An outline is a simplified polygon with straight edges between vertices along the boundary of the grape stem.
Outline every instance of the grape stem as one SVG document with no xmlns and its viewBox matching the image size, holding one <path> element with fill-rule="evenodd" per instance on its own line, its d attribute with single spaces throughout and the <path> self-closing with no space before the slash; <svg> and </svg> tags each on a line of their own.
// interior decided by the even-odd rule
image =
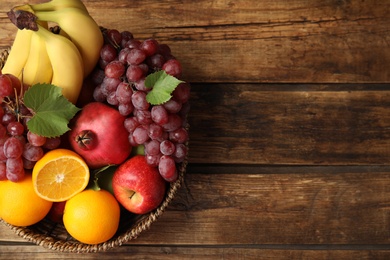
<svg viewBox="0 0 390 260">
<path fill-rule="evenodd" d="M 15 94 L 15 99 L 14 101 L 8 97 L 4 97 L 6 98 L 2 102 L 14 113 L 16 117 L 18 122 L 21 122 L 22 119 L 31 117 L 33 116 L 27 115 L 23 115 L 20 110 L 20 107 L 22 103 L 23 105 L 23 101 L 21 97 L 23 89 L 22 91 L 21 89 L 21 94 L 19 97 L 17 94 L 17 90 L 18 89 L 14 88 Z"/>
</svg>

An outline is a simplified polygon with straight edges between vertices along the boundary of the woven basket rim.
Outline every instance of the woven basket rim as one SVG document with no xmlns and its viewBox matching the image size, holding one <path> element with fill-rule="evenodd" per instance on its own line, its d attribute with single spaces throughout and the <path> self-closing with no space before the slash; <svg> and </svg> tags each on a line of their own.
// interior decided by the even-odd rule
<svg viewBox="0 0 390 260">
<path fill-rule="evenodd" d="M 169 186 L 164 199 L 160 205 L 155 210 L 140 216 L 140 218 L 136 220 L 130 228 L 123 232 L 116 235 L 108 241 L 98 244 L 85 244 L 73 239 L 71 240 L 65 240 L 57 237 L 51 236 L 47 233 L 36 232 L 33 227 L 41 222 L 39 222 L 33 226 L 25 227 L 20 227 L 9 224 L 0 218 L 0 222 L 11 229 L 14 233 L 28 241 L 45 248 L 61 252 L 80 253 L 90 253 L 106 251 L 118 247 L 131 240 L 135 239 L 144 231 L 148 230 L 153 222 L 155 222 L 164 212 L 174 198 L 184 181 L 184 177 L 188 161 L 188 153 L 184 160 L 184 161 L 178 164 L 178 179 L 175 181 L 168 184 Z M 0 68 L 2 68 L 8 56 L 10 48 L 1 50 L 0 55 Z M 189 126 L 187 122 L 186 129 L 189 130 Z M 188 141 L 186 144 L 187 149 L 188 151 Z"/>
</svg>

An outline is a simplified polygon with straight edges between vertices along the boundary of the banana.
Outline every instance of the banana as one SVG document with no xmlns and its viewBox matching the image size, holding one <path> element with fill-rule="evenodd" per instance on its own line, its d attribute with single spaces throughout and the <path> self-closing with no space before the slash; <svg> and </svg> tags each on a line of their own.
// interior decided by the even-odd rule
<svg viewBox="0 0 390 260">
<path fill-rule="evenodd" d="M 31 43 L 29 56 L 27 60 L 22 73 L 22 77 L 23 83 L 27 84 L 27 85 L 31 86 L 37 83 L 51 83 L 53 74 L 52 66 L 47 52 L 46 45 L 45 41 L 35 32 L 34 32 L 31 39 Z"/>
<path fill-rule="evenodd" d="M 6 61 L 1 71 L 4 75 L 8 73 L 20 78 L 24 67 L 29 56 L 30 50 L 31 39 L 33 34 L 33 31 L 25 29 L 18 29 L 16 33 L 14 41 Z"/>
<path fill-rule="evenodd" d="M 82 1 L 78 0 L 52 0 L 47 2 L 35 4 L 30 4 L 30 5 L 34 11 L 55 11 L 63 8 L 67 8 L 69 7 L 73 8 L 77 8 L 87 13 L 88 15 L 88 11 L 86 7 Z"/>
<path fill-rule="evenodd" d="M 100 56 L 100 49 L 102 48 L 104 41 L 102 33 L 99 26 L 93 18 L 82 10 L 78 8 L 72 8 L 64 8 L 53 11 L 35 11 L 35 14 L 40 21 L 54 22 L 66 33 L 79 50 L 84 62 L 84 77 L 88 76 L 96 66 Z"/>
<path fill-rule="evenodd" d="M 80 93 L 84 77 L 84 71 L 83 60 L 79 51 L 72 41 L 61 35 L 54 34 L 47 29 L 38 24 L 38 31 L 35 32 L 45 41 L 48 56 L 52 65 L 53 75 L 51 83 L 52 84 L 62 88 L 63 95 L 71 102 L 75 104 Z"/>
</svg>

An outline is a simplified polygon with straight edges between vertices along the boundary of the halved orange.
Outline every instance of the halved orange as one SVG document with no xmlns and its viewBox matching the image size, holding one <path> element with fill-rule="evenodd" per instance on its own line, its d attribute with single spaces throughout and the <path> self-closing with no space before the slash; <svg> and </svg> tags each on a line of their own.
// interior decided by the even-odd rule
<svg viewBox="0 0 390 260">
<path fill-rule="evenodd" d="M 66 201 L 72 197 L 85 189 L 88 184 L 90 176 L 90 172 L 88 166 L 81 156 L 71 150 L 65 149 L 55 149 L 48 152 L 39 160 L 38 160 L 33 169 L 32 176 L 33 184 L 35 192 L 42 198 L 49 201 L 56 202 Z"/>
</svg>

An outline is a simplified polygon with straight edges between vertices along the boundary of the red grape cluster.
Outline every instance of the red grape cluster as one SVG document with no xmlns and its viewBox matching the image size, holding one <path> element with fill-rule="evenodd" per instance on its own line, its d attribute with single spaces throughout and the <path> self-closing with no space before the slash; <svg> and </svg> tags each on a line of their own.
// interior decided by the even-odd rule
<svg viewBox="0 0 390 260">
<path fill-rule="evenodd" d="M 157 71 L 164 70 L 167 74 L 180 79 L 182 71 L 181 64 L 172 54 L 169 45 L 159 43 L 154 39 L 139 40 L 134 38 L 131 32 L 125 31 L 120 32 L 114 29 L 110 29 L 104 32 L 106 41 L 102 48 L 98 67 L 93 73 L 94 88 L 93 97 L 95 101 L 105 102 L 117 108 L 120 113 L 126 117 L 125 126 L 129 133 L 129 141 L 133 147 L 143 145 L 146 159 L 149 165 L 157 167 L 164 179 L 171 182 L 178 178 L 177 163 L 183 162 L 187 154 L 186 143 L 188 139 L 188 133 L 186 127 L 186 118 L 189 108 L 190 84 L 183 82 L 175 88 L 169 101 L 158 105 L 152 105 L 147 101 L 146 96 L 152 89 L 145 86 L 145 78 L 150 74 Z"/>
<path fill-rule="evenodd" d="M 10 74 L 0 74 L 0 99 L 2 102 L 0 108 L 0 117 L 1 121 L 0 128 L 0 181 L 7 179 L 11 181 L 16 182 L 24 178 L 25 170 L 31 170 L 35 164 L 44 154 L 46 149 L 53 149 L 58 147 L 61 141 L 60 138 L 48 138 L 40 136 L 28 131 L 27 126 L 27 121 L 33 116 L 28 108 L 24 106 L 21 98 L 19 97 L 22 85 L 18 78 Z"/>
</svg>

